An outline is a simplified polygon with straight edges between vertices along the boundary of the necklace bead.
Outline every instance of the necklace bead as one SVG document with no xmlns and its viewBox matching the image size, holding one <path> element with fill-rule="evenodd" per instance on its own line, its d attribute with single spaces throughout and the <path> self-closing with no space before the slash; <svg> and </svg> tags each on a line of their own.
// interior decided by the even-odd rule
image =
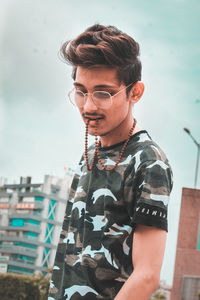
<svg viewBox="0 0 200 300">
<path fill-rule="evenodd" d="M 127 138 L 122 148 L 118 159 L 113 167 L 109 168 L 106 167 L 102 161 L 101 158 L 99 151 L 99 148 L 100 140 L 98 140 L 97 131 L 97 127 L 96 125 L 95 136 L 95 151 L 92 160 L 91 165 L 89 165 L 88 152 L 88 131 L 89 119 L 86 124 L 85 139 L 85 158 L 88 171 L 90 171 L 92 170 L 96 154 L 97 156 L 98 161 L 102 167 L 105 171 L 111 171 L 115 169 L 121 160 L 122 157 L 126 147 L 128 143 L 135 128 L 136 124 L 136 119 L 134 119 L 133 125 L 130 130 Z"/>
</svg>

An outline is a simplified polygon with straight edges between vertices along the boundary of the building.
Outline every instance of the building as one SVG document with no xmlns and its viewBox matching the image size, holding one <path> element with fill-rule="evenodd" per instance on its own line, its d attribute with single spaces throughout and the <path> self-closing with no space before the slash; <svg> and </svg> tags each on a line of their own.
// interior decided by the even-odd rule
<svg viewBox="0 0 200 300">
<path fill-rule="evenodd" d="M 182 192 L 182 196 L 180 216 L 178 238 L 176 255 L 174 275 L 173 285 L 171 295 L 171 300 L 199 300 L 198 295 L 200 291 L 200 190 L 187 188 L 183 188 Z"/>
<path fill-rule="evenodd" d="M 31 177 L 21 178 L 19 184 L 5 184 L 0 187 L 0 272 L 11 272 L 27 274 L 32 274 L 36 272 L 41 272 L 45 273 L 47 268 L 53 266 L 58 241 L 67 201 L 72 177 L 72 174 L 66 176 L 62 178 L 45 175 L 44 183 L 35 184 L 31 183 Z"/>
</svg>

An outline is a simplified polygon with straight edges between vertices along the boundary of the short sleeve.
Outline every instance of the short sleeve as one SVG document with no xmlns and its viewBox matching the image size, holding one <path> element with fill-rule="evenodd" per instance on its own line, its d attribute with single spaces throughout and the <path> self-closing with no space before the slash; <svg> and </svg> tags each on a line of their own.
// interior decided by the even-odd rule
<svg viewBox="0 0 200 300">
<path fill-rule="evenodd" d="M 140 166 L 136 172 L 134 177 L 133 184 L 134 206 L 132 220 L 132 224 L 140 224 L 149 226 L 153 226 L 168 231 L 168 217 L 167 217 L 169 197 L 172 189 L 172 173 L 170 165 L 166 161 L 158 160 L 150 160 L 152 161 L 147 161 Z"/>
</svg>

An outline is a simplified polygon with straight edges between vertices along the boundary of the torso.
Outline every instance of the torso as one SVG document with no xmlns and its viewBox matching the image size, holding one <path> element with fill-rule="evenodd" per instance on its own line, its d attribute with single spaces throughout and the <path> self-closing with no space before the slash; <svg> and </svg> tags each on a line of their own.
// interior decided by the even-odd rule
<svg viewBox="0 0 200 300">
<path fill-rule="evenodd" d="M 142 190 L 143 182 L 142 176 L 136 174 L 141 166 L 146 163 L 153 162 L 159 159 L 167 166 L 167 160 L 161 149 L 151 140 L 146 131 L 140 131 L 132 137 L 125 151 L 121 161 L 114 171 L 109 172 L 102 169 L 96 158 L 92 171 L 87 171 L 84 158 L 80 161 L 78 173 L 75 175 L 67 208 L 57 255 L 64 258 L 57 260 L 56 264 L 59 268 L 63 268 L 63 264 L 62 259 L 65 258 L 63 279 L 62 277 L 63 292 L 71 296 L 70 300 L 87 299 L 105 299 L 109 300 L 113 299 L 118 292 L 125 281 L 130 275 L 134 268 L 132 261 L 132 244 L 134 231 L 141 215 L 141 221 L 144 214 L 151 214 L 154 209 L 152 217 L 161 218 L 157 221 L 165 230 L 167 226 L 166 206 L 161 201 L 145 199 L 145 193 L 149 191 Z M 107 148 L 100 149 L 101 158 L 106 166 L 111 167 L 116 161 L 123 145 L 123 142 Z M 89 148 L 89 156 L 91 161 L 94 150 L 94 146 Z M 155 215 L 155 206 L 158 211 Z M 140 202 L 140 198 L 145 200 Z M 56 283 L 56 277 L 54 281 Z"/>
</svg>

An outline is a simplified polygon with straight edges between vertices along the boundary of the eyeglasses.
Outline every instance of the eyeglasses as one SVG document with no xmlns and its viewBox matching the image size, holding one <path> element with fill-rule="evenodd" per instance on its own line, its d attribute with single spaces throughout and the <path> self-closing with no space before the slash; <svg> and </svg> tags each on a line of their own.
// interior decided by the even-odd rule
<svg viewBox="0 0 200 300">
<path fill-rule="evenodd" d="M 99 108 L 101 108 L 105 109 L 110 107 L 112 103 L 112 98 L 117 95 L 124 90 L 125 90 L 133 84 L 132 82 L 131 84 L 130 84 L 113 95 L 106 91 L 95 91 L 91 93 L 83 93 L 82 91 L 78 90 L 75 88 L 72 89 L 68 94 L 69 99 L 72 104 L 80 108 L 82 108 L 85 104 L 87 100 L 87 96 L 90 95 L 92 96 L 92 100 L 95 105 Z"/>
</svg>

